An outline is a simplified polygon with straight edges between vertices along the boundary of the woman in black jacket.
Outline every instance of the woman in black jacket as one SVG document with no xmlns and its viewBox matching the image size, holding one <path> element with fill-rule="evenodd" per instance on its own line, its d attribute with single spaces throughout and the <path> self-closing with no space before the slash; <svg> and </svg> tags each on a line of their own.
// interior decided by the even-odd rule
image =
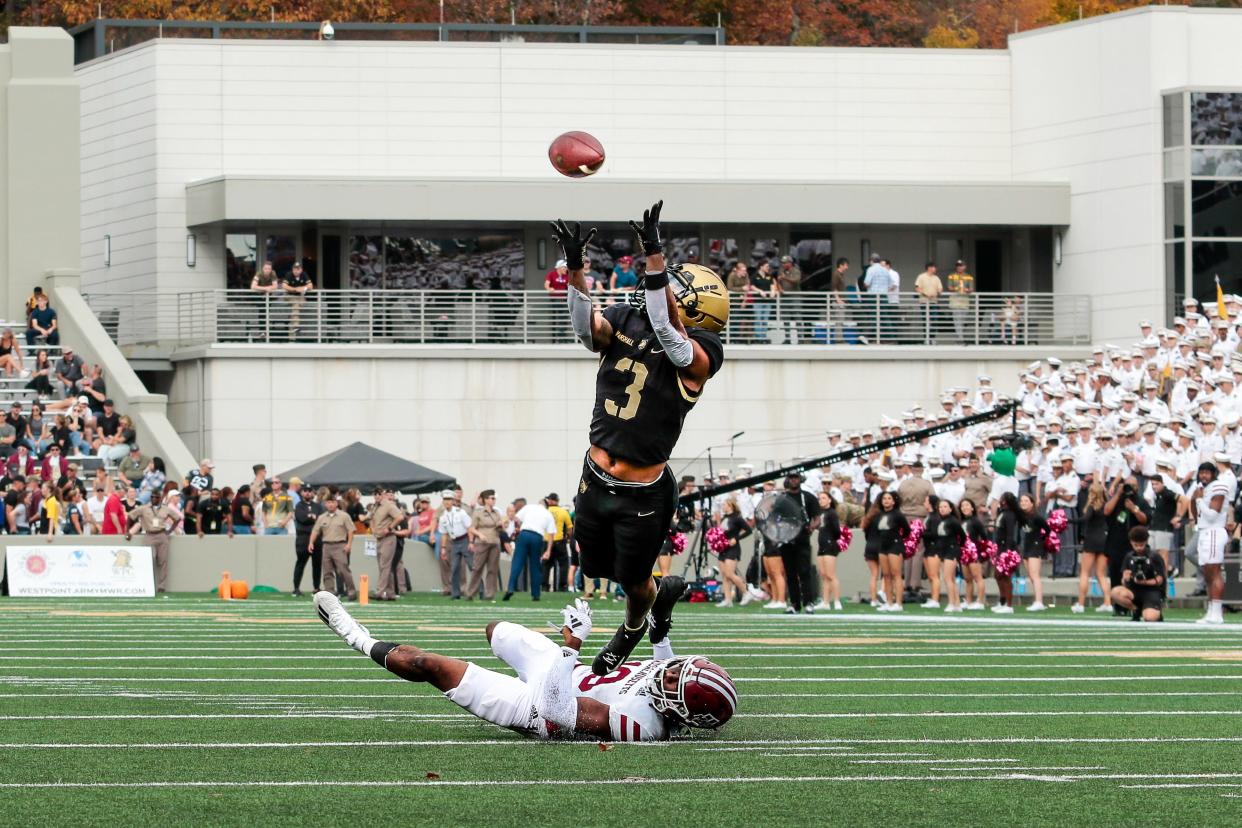
<svg viewBox="0 0 1242 828">
<path fill-rule="evenodd" d="M 1047 531 L 1047 520 L 1037 512 L 1035 499 L 1030 494 L 1023 494 L 1019 500 L 1019 504 L 1024 520 L 1021 551 L 1034 594 L 1034 601 L 1025 609 L 1032 612 L 1043 611 L 1045 606 L 1042 600 L 1043 592 L 1040 572 L 1043 557 L 1048 553 L 1044 542 Z"/>
<path fill-rule="evenodd" d="M 863 528 L 874 532 L 880 565 L 888 602 L 877 608 L 882 612 L 903 612 L 902 600 L 903 580 L 902 567 L 904 559 L 904 540 L 910 529 L 908 521 L 900 510 L 900 500 L 896 492 L 884 492 L 863 520 Z"/>
<path fill-rule="evenodd" d="M 962 566 L 966 587 L 966 600 L 963 606 L 965 610 L 982 610 L 986 608 L 985 581 L 983 576 L 984 562 L 978 556 L 974 562 Z M 979 555 L 983 555 L 983 543 L 988 540 L 988 533 L 983 521 L 979 518 L 976 504 L 971 499 L 963 499 L 958 506 L 960 519 L 965 535 L 975 544 Z"/>
<path fill-rule="evenodd" d="M 995 540 L 998 548 L 997 555 L 1010 551 L 1021 553 L 1023 534 L 1026 521 L 1017 499 L 1011 492 L 1005 492 L 1000 499 L 1000 505 L 995 528 Z M 1012 574 L 1003 574 L 997 569 L 995 576 L 1000 594 L 998 605 L 992 608 L 993 612 L 1004 614 L 1013 614 L 1012 599 Z"/>
<path fill-rule="evenodd" d="M 818 495 L 821 509 L 821 525 L 818 531 L 818 546 L 817 563 L 821 580 L 821 594 L 816 609 L 828 609 L 841 610 L 840 593 L 840 583 L 836 573 L 837 557 L 840 553 L 839 542 L 841 534 L 840 520 L 836 510 L 836 505 L 831 495 L 825 492 Z"/>
<path fill-rule="evenodd" d="M 924 537 L 925 551 L 925 562 L 931 560 L 937 563 L 926 565 L 931 584 L 931 597 L 926 607 L 939 608 L 940 587 L 943 582 L 948 596 L 948 604 L 945 608 L 946 613 L 957 613 L 962 611 L 956 580 L 957 570 L 962 546 L 966 536 L 962 525 L 951 502 L 941 498 L 936 505 L 936 511 L 928 520 Z"/>
<path fill-rule="evenodd" d="M 729 543 L 728 547 L 719 553 L 722 595 L 724 599 L 716 605 L 720 607 L 732 607 L 734 602 L 731 594 L 735 589 L 743 607 L 755 597 L 749 592 L 746 582 L 736 571 L 741 555 L 740 541 L 753 534 L 753 530 L 741 515 L 736 500 L 730 496 L 722 505 L 722 516 L 721 527 Z"/>
</svg>

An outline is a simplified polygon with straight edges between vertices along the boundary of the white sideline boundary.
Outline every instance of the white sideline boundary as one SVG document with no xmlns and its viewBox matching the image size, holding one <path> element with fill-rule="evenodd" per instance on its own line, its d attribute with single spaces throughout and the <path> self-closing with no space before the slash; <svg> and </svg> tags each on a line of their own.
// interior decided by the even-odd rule
<svg viewBox="0 0 1242 828">
<path fill-rule="evenodd" d="M 1151 681 L 1242 681 L 1242 674 L 1223 675 L 1128 675 L 1044 677 L 1001 676 L 991 677 L 733 677 L 735 682 L 778 683 L 927 683 L 931 684 L 954 683 L 1015 683 Z M 270 678 L 232 677 L 142 677 L 122 676 L 100 677 L 54 676 L 39 677 L 10 675 L 0 675 L 0 685 L 46 685 L 50 683 L 67 686 L 75 684 L 110 683 L 222 683 L 243 684 L 290 683 L 339 684 L 370 683 L 394 683 L 402 681 L 392 675 L 352 678 Z"/>
</svg>

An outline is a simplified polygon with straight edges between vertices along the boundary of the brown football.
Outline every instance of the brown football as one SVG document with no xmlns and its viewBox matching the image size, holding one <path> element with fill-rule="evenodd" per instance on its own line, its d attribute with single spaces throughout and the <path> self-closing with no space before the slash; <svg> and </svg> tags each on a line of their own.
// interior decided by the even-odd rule
<svg viewBox="0 0 1242 828">
<path fill-rule="evenodd" d="M 548 157 L 553 167 L 561 174 L 573 178 L 580 178 L 592 175 L 601 168 L 605 160 L 605 152 L 601 143 L 591 134 L 580 131 L 570 131 L 557 136 L 551 143 L 548 150 Z"/>
</svg>

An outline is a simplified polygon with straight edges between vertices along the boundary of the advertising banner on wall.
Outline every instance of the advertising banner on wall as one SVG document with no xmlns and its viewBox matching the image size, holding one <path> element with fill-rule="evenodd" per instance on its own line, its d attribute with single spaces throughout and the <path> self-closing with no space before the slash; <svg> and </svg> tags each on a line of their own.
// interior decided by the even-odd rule
<svg viewBox="0 0 1242 828">
<path fill-rule="evenodd" d="M 12 597 L 154 597 L 155 591 L 151 551 L 147 546 L 8 546 L 6 552 L 9 591 Z"/>
</svg>

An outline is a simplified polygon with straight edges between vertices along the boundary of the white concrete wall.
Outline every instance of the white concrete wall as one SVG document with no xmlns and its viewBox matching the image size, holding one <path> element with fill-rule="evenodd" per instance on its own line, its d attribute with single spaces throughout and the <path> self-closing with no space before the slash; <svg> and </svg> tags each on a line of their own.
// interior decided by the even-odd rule
<svg viewBox="0 0 1242 828">
<path fill-rule="evenodd" d="M 1183 86 L 1242 86 L 1242 69 L 1233 46 L 1242 38 L 1242 15 L 1233 10 L 1153 7 L 1011 37 L 1012 77 L 1013 174 L 1015 179 L 1070 181 L 1072 222 L 1064 235 L 1063 263 L 1055 273 L 1055 289 L 1108 298 L 1094 303 L 1094 336 L 1101 341 L 1131 336 L 1136 318 L 1164 319 L 1167 300 L 1164 280 L 1161 105 L 1161 91 Z"/>
<path fill-rule="evenodd" d="M 547 142 L 563 129 L 587 129 L 602 139 L 610 156 L 602 174 L 613 178 L 711 180 L 1008 180 L 1010 170 L 1008 56 L 1002 52 L 505 44 L 196 40 L 153 41 L 82 66 L 83 142 L 83 282 L 87 289 L 145 289 L 154 279 L 162 291 L 218 285 L 220 238 L 199 238 L 199 268 L 185 266 L 185 183 L 221 174 L 557 177 L 546 161 Z M 105 232 L 113 235 L 113 266 L 103 269 L 100 251 Z M 662 129 L 652 130 L 640 113 L 653 101 Z M 574 116 L 562 116 L 566 94 L 581 102 Z"/>
<path fill-rule="evenodd" d="M 177 373 L 170 395 L 170 418 L 192 452 L 215 460 L 220 482 L 235 486 L 250 480 L 251 465 L 261 461 L 277 473 L 359 440 L 455 476 L 469 492 L 493 486 L 502 499 L 573 490 L 588 443 L 596 360 L 568 346 L 542 356 L 480 352 L 479 357 L 439 356 L 429 348 L 421 358 L 401 357 L 397 348 L 380 357 L 365 346 L 340 346 L 340 358 L 315 357 L 313 348 L 302 349 L 304 356 L 265 356 L 261 347 L 215 347 L 202 359 L 176 356 Z M 896 354 L 883 358 L 730 358 L 689 417 L 672 461 L 675 471 L 709 445 L 727 444 L 731 435 L 744 430 L 735 454 L 762 469 L 764 460 L 783 461 L 824 452 L 826 430 L 874 427 L 882 414 L 895 415 L 919 402 L 930 412 L 944 389 L 954 385 L 974 386 L 978 374 L 990 374 L 1001 391 L 1015 392 L 1020 367 L 1043 352 L 1001 354 L 993 349 L 978 358 L 961 353 L 941 359 L 912 361 Z M 728 449 L 715 451 L 716 462 L 729 466 Z M 1065 359 L 1083 358 L 1083 351 L 1061 350 Z"/>
</svg>

